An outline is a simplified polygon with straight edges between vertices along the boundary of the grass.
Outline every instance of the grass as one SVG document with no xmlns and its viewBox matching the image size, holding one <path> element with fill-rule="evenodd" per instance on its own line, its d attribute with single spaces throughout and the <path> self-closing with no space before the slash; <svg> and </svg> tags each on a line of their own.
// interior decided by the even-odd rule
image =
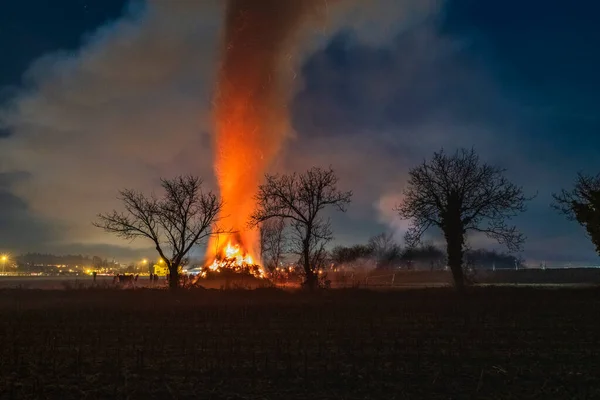
<svg viewBox="0 0 600 400">
<path fill-rule="evenodd" d="M 491 399 L 583 399 L 600 397 L 600 294 L 594 289 L 541 289 L 485 288 L 476 290 L 463 300 L 447 289 L 376 292 L 357 290 L 332 290 L 314 295 L 265 289 L 249 291 L 192 290 L 174 294 L 158 290 L 66 290 L 60 291 L 4 290 L 0 294 L 0 398 L 50 398 L 73 399 L 92 398 L 167 399 L 418 399 L 480 398 Z"/>
</svg>

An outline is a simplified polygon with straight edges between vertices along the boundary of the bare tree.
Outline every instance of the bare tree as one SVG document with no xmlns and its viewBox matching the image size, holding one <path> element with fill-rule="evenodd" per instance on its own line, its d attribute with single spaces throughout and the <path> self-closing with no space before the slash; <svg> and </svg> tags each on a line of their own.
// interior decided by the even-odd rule
<svg viewBox="0 0 600 400">
<path fill-rule="evenodd" d="M 300 256 L 300 262 L 305 272 L 305 284 L 312 289 L 316 288 L 318 284 L 317 265 L 322 262 L 326 253 L 324 245 L 332 239 L 332 234 L 330 220 L 321 215 L 322 210 L 330 206 L 344 213 L 353 193 L 338 190 L 337 185 L 338 179 L 331 167 L 327 170 L 314 167 L 302 174 L 280 175 L 266 175 L 266 182 L 260 186 L 256 198 L 258 206 L 251 219 L 251 224 L 255 225 L 273 218 L 280 218 L 289 221 L 292 234 L 290 241 L 290 251 Z"/>
<path fill-rule="evenodd" d="M 554 200 L 553 207 L 561 213 L 567 216 L 568 219 L 576 221 L 585 228 L 588 235 L 592 241 L 596 248 L 597 253 L 600 254 L 600 174 L 593 176 L 588 176 L 581 173 L 578 173 L 573 189 L 569 191 L 563 189 L 559 194 L 553 194 Z"/>
<path fill-rule="evenodd" d="M 410 247 L 405 249 L 402 253 L 401 258 L 407 269 L 430 269 L 428 270 L 442 269 L 447 266 L 446 259 L 446 252 L 429 243 L 423 243 L 416 247 Z"/>
<path fill-rule="evenodd" d="M 373 254 L 373 249 L 367 245 L 358 244 L 351 246 L 338 246 L 334 247 L 331 251 L 331 259 L 333 263 L 339 266 L 351 265 L 352 264 L 362 260 L 366 263 L 366 260 L 372 258 Z"/>
<path fill-rule="evenodd" d="M 273 272 L 274 269 L 278 267 L 286 250 L 287 239 L 284 233 L 285 231 L 285 222 L 283 218 L 274 218 L 265 221 L 260 224 L 261 256 L 264 266 Z"/>
<path fill-rule="evenodd" d="M 199 178 L 191 176 L 181 176 L 171 180 L 161 179 L 161 185 L 165 192 L 163 197 L 159 199 L 152 195 L 148 197 L 141 193 L 128 189 L 120 191 L 120 199 L 123 203 L 125 211 L 121 212 L 115 210 L 110 213 L 98 215 L 98 220 L 94 225 L 107 231 L 129 240 L 140 238 L 149 239 L 154 245 L 159 255 L 163 259 L 169 270 L 170 289 L 177 289 L 179 281 L 179 268 L 194 245 L 200 244 L 209 236 L 216 233 L 215 225 L 217 221 L 217 216 L 222 206 L 221 200 L 210 191 L 206 192 L 202 191 L 201 186 L 202 182 Z"/>
<path fill-rule="evenodd" d="M 378 267 L 386 267 L 395 262 L 400 260 L 401 256 L 401 249 L 394 239 L 393 233 L 389 232 L 384 232 L 369 239 L 368 246 L 372 249 L 372 253 L 376 259 Z"/>
<path fill-rule="evenodd" d="M 448 264 L 452 272 L 456 288 L 462 292 L 464 287 L 463 259 L 466 235 L 469 231 L 482 233 L 506 246 L 512 251 L 520 250 L 525 237 L 514 227 L 505 222 L 526 209 L 525 202 L 530 199 L 523 194 L 522 188 L 514 185 L 504 177 L 505 169 L 482 163 L 474 150 L 461 149 L 452 155 L 448 155 L 442 150 L 433 154 L 433 158 L 410 170 L 408 184 L 404 192 L 404 200 L 396 209 L 401 217 L 413 221 L 406 237 L 408 246 L 413 246 L 419 243 L 424 233 L 432 227 L 438 227 L 446 239 Z"/>
</svg>

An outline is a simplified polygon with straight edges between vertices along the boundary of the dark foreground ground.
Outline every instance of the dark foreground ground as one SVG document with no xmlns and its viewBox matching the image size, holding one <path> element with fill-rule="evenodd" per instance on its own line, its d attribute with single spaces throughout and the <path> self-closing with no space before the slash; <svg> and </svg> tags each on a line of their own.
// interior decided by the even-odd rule
<svg viewBox="0 0 600 400">
<path fill-rule="evenodd" d="M 600 291 L 596 289 L 547 289 L 481 288 L 461 300 L 450 290 L 440 289 L 382 292 L 334 290 L 313 295 L 270 290 L 244 291 L 194 290 L 174 295 L 162 290 L 0 290 L 0 398 L 128 399 L 368 399 L 575 399 L 600 398 Z"/>
<path fill-rule="evenodd" d="M 427 288 L 452 286 L 452 276 L 450 271 L 428 270 L 365 270 L 353 272 L 328 272 L 327 277 L 333 288 L 405 289 L 410 288 Z M 600 285 L 600 268 L 554 268 L 556 269 L 482 270 L 477 270 L 468 275 L 473 285 L 562 285 L 581 286 Z M 0 276 L 0 289 L 45 289 L 50 290 L 73 289 L 81 289 L 93 287 L 106 288 L 118 287 L 130 288 L 133 284 L 113 285 L 113 276 L 97 276 L 97 283 L 88 275 L 80 276 Z M 214 276 L 207 280 L 203 279 L 198 283 L 208 288 L 249 288 L 264 287 L 265 283 L 248 276 L 234 275 L 226 277 L 221 272 L 220 276 Z M 168 286 L 165 277 L 161 277 L 158 282 L 151 282 L 148 276 L 140 276 L 135 283 L 135 288 L 164 288 Z M 299 287 L 301 280 L 297 275 L 285 279 L 277 279 L 276 284 L 283 287 Z"/>
</svg>

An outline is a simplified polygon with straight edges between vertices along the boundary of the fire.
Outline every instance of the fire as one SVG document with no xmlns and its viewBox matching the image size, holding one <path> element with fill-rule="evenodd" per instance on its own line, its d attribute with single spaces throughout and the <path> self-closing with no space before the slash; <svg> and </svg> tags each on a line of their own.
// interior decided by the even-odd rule
<svg viewBox="0 0 600 400">
<path fill-rule="evenodd" d="M 220 228 L 236 233 L 215 235 L 210 239 L 206 258 L 210 269 L 214 271 L 231 266 L 235 269 L 242 265 L 260 263 L 259 230 L 248 228 L 249 219 L 257 206 L 254 199 L 264 174 L 275 159 L 291 129 L 287 106 L 296 73 L 291 62 L 300 30 L 315 7 L 324 2 L 320 0 L 287 1 L 283 0 L 227 0 L 220 66 L 217 77 L 213 114 L 215 127 L 214 143 L 215 153 L 214 167 L 221 197 L 225 201 L 219 216 Z"/>
<path fill-rule="evenodd" d="M 240 249 L 239 245 L 233 245 L 229 242 L 224 249 L 224 256 L 225 260 L 229 260 L 235 264 L 240 266 L 245 264 L 250 265 L 254 264 L 252 256 L 248 255 L 244 255 Z"/>
<path fill-rule="evenodd" d="M 239 245 L 228 242 L 226 246 L 222 249 L 221 256 L 216 258 L 211 264 L 207 266 L 201 274 L 202 277 L 206 277 L 209 272 L 219 272 L 224 269 L 228 269 L 233 271 L 243 273 L 241 272 L 249 273 L 257 277 L 262 278 L 266 277 L 265 271 L 259 265 L 255 264 L 252 256 L 243 252 Z"/>
</svg>

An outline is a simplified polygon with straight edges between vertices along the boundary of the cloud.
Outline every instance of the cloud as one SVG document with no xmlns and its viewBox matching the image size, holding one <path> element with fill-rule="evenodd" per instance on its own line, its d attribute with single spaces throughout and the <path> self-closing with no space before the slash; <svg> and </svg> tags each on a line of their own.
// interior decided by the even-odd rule
<svg viewBox="0 0 600 400">
<path fill-rule="evenodd" d="M 18 179 L 2 189 L 3 220 L 10 228 L 12 240 L 4 239 L 11 246 L 22 245 L 33 250 L 41 248 L 70 249 L 111 249 L 120 254 L 128 253 L 119 247 L 124 243 L 92 227 L 91 223 L 97 213 L 120 207 L 116 197 L 117 190 L 126 187 L 148 192 L 156 188 L 158 177 L 192 172 L 204 177 L 207 187 L 214 187 L 210 110 L 223 4 L 217 0 L 205 1 L 167 2 L 160 0 L 149 0 L 145 3 L 135 2 L 119 20 L 110 23 L 87 35 L 80 49 L 73 52 L 57 52 L 44 55 L 34 62 L 24 76 L 25 84 L 0 111 L 3 165 L 0 172 L 25 171 L 28 179 Z M 312 45 L 306 47 L 304 57 L 325 46 L 330 35 L 342 29 L 354 28 L 364 43 L 382 43 L 389 31 L 405 29 L 404 21 L 421 20 L 437 9 L 435 2 L 378 0 L 364 9 L 364 3 L 350 0 L 342 4 L 342 12 L 328 14 L 326 30 L 315 29 Z M 133 252 L 142 251 L 146 243 L 135 243 L 128 246 Z"/>
<path fill-rule="evenodd" d="M 12 193 L 12 189 L 15 185 L 28 179 L 30 176 L 27 172 L 18 171 L 11 173 L 0 173 L 0 228 L 0 252 L 10 251 L 11 252 L 25 250 L 29 246 L 39 243 L 51 242 L 60 231 L 60 221 L 51 221 L 31 215 L 29 207 L 26 201 Z"/>
<path fill-rule="evenodd" d="M 25 169 L 31 173 L 30 179 L 14 185 L 15 194 L 26 200 L 32 212 L 67 222 L 69 231 L 64 239 L 68 241 L 76 237 L 85 244 L 107 239 L 105 235 L 92 227 L 90 223 L 98 212 L 117 207 L 116 190 L 127 186 L 147 191 L 155 187 L 158 176 L 194 171 L 199 172 L 210 184 L 212 179 L 210 165 L 209 109 L 213 67 L 217 42 L 219 9 L 214 2 L 186 2 L 167 7 L 163 1 L 152 1 L 144 8 L 102 28 L 90 36 L 81 49 L 73 54 L 57 53 L 44 56 L 35 62 L 26 74 L 27 87 L 2 114 L 2 119 L 14 135 L 6 144 L 8 168 Z"/>
<path fill-rule="evenodd" d="M 42 55 L 26 72 L 21 90 L 10 90 L 10 102 L 0 108 L 0 222 L 9 228 L 0 232 L 0 244 L 26 250 L 93 253 L 135 258 L 148 251 L 146 242 L 125 243 L 90 226 L 97 213 L 119 207 L 116 190 L 127 187 L 148 192 L 156 189 L 159 177 L 191 172 L 204 178 L 208 188 L 213 188 L 211 103 L 220 34 L 223 1 L 151 1 L 133 3 L 123 17 L 88 34 L 80 50 Z M 303 170 L 313 165 L 332 165 L 340 176 L 340 188 L 355 190 L 353 202 L 347 214 L 332 214 L 337 240 L 345 244 L 360 242 L 383 230 L 394 229 L 399 239 L 408 226 L 397 218 L 392 208 L 399 202 L 408 168 L 441 147 L 474 146 L 485 160 L 509 167 L 509 177 L 522 185 L 535 180 L 540 193 L 527 215 L 516 220 L 530 238 L 526 248 L 530 257 L 572 255 L 572 259 L 590 257 L 594 253 L 575 225 L 555 232 L 563 219 L 546 211 L 550 193 L 557 184 L 568 184 L 573 171 L 542 160 L 561 156 L 548 140 L 525 140 L 536 121 L 523 117 L 526 113 L 487 68 L 471 56 L 472 43 L 460 36 L 441 31 L 440 23 L 442 2 L 417 0 L 328 0 L 323 18 L 316 20 L 292 65 L 297 74 L 294 98 L 290 106 L 295 136 L 288 141 L 273 170 Z M 472 237 L 471 246 L 490 244 Z M 562 237 L 565 232 L 574 233 L 570 242 Z"/>
<path fill-rule="evenodd" d="M 355 234 L 363 240 L 378 230 L 392 229 L 400 238 L 407 229 L 407 222 L 398 219 L 392 209 L 400 200 L 408 169 L 442 147 L 449 151 L 459 147 L 474 147 L 485 161 L 508 168 L 507 176 L 516 183 L 524 186 L 528 195 L 539 191 L 539 197 L 530 203 L 530 211 L 513 221 L 530 239 L 525 246 L 525 257 L 536 257 L 545 250 L 548 255 L 557 256 L 561 252 L 571 253 L 574 259 L 591 259 L 594 253 L 586 241 L 549 208 L 551 192 L 561 185 L 568 185 L 574 171 L 549 161 L 559 154 L 546 151 L 549 141 L 529 140 L 527 134 L 531 128 L 530 120 L 522 118 L 522 110 L 515 106 L 499 82 L 468 55 L 469 43 L 440 33 L 436 26 L 426 23 L 415 27 L 383 45 L 364 44 L 353 33 L 340 33 L 321 51 L 308 58 L 302 70 L 306 84 L 296 96 L 293 104 L 294 126 L 299 135 L 291 142 L 283 162 L 289 170 L 304 169 L 308 153 L 312 162 L 321 165 L 333 164 L 341 177 L 341 185 L 348 184 L 347 188 L 357 188 L 348 218 L 355 218 L 364 224 Z M 468 241 L 471 247 L 501 248 L 484 235 L 472 234 Z M 556 247 L 565 231 L 570 231 L 581 244 L 575 248 L 567 244 Z M 351 225 L 335 217 L 342 238 L 349 235 L 343 230 Z M 438 235 L 434 233 L 429 239 L 440 243 Z"/>
<path fill-rule="evenodd" d="M 363 227 L 354 233 L 364 240 L 369 236 L 387 229 L 394 231 L 401 242 L 409 222 L 399 220 L 393 209 L 400 201 L 408 169 L 441 147 L 474 146 L 482 153 L 498 155 L 499 144 L 503 139 L 489 127 L 489 118 L 496 118 L 500 102 L 496 96 L 489 96 L 497 91 L 489 78 L 461 59 L 462 44 L 437 32 L 435 25 L 425 22 L 381 45 L 365 43 L 351 33 L 340 33 L 321 51 L 308 58 L 302 70 L 306 84 L 294 99 L 293 108 L 294 124 L 297 134 L 282 157 L 287 170 L 301 170 L 306 168 L 308 153 L 313 164 L 332 165 L 341 177 L 340 187 L 356 190 L 348 217 L 363 222 Z M 468 104 L 477 104 L 480 111 L 475 117 L 469 111 Z M 335 216 L 334 222 L 342 229 L 348 225 Z M 485 87 L 489 100 L 479 91 Z M 429 240 L 439 240 L 434 233 Z"/>
<path fill-rule="evenodd" d="M 393 233 L 395 238 L 399 243 L 403 243 L 405 234 L 407 233 L 410 227 L 410 221 L 404 220 L 399 217 L 398 213 L 394 210 L 397 205 L 401 203 L 403 197 L 401 193 L 393 194 L 395 193 L 388 193 L 379 198 L 375 205 L 379 215 L 379 220 L 390 227 Z"/>
<path fill-rule="evenodd" d="M 356 32 L 361 43 L 372 46 L 385 46 L 396 37 L 399 32 L 406 32 L 425 21 L 437 17 L 445 2 L 444 0 L 378 0 L 366 2 L 362 0 L 325 0 L 326 8 L 331 12 L 326 12 L 322 27 L 324 34 L 322 38 L 326 39 L 331 35 L 343 30 Z M 316 42 L 321 45 L 327 44 L 327 40 Z"/>
</svg>

